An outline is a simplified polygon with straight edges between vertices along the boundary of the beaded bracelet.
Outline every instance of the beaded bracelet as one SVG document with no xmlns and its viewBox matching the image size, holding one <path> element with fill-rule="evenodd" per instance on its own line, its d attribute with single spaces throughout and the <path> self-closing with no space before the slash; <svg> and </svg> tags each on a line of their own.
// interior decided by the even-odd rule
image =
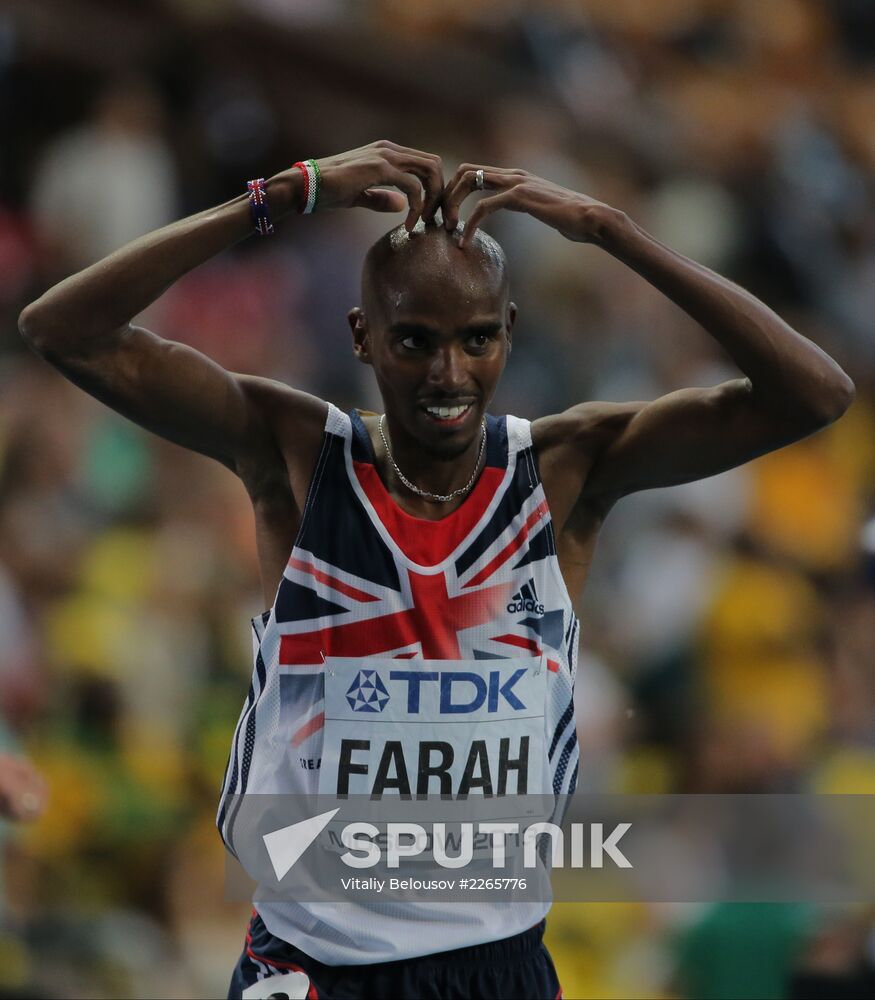
<svg viewBox="0 0 875 1000">
<path fill-rule="evenodd" d="M 264 178 L 258 178 L 247 182 L 247 188 L 249 192 L 249 202 L 254 226 L 257 233 L 263 237 L 274 233 L 274 228 L 270 220 Z"/>
<path fill-rule="evenodd" d="M 292 165 L 301 170 L 304 180 L 304 198 L 298 212 L 309 215 L 315 211 L 321 187 L 321 172 L 317 163 L 313 158 L 305 161 L 298 161 Z"/>
</svg>

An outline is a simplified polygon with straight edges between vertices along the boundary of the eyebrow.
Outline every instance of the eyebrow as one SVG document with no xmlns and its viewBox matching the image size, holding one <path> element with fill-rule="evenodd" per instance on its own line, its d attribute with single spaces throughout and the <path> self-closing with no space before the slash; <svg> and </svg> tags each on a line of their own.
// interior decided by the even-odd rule
<svg viewBox="0 0 875 1000">
<path fill-rule="evenodd" d="M 389 332 L 393 334 L 403 334 L 407 335 L 416 334 L 433 336 L 438 332 L 435 328 L 423 323 L 399 321 L 389 326 Z M 487 321 L 469 324 L 461 328 L 460 332 L 465 334 L 482 333 L 494 333 L 500 331 L 503 327 L 503 322 L 497 321 Z"/>
<path fill-rule="evenodd" d="M 436 332 L 435 329 L 425 324 L 410 322 L 402 322 L 393 323 L 389 328 L 389 332 L 395 334 L 423 334 L 432 335 Z"/>
</svg>

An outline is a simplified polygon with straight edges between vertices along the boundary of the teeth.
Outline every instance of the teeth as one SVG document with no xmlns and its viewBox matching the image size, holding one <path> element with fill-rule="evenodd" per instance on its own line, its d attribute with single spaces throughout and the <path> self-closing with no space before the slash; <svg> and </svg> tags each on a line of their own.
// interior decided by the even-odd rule
<svg viewBox="0 0 875 1000">
<path fill-rule="evenodd" d="M 426 408 L 430 414 L 441 419 L 454 419 L 459 417 L 470 408 L 470 404 L 462 406 L 444 407 L 431 406 Z"/>
</svg>

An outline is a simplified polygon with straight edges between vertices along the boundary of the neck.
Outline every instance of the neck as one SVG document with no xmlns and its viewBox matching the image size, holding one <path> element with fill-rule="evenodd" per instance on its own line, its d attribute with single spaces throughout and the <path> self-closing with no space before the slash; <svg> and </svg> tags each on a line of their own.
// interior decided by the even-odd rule
<svg viewBox="0 0 875 1000">
<path fill-rule="evenodd" d="M 485 422 L 481 426 L 476 438 L 460 453 L 449 456 L 426 451 L 419 442 L 409 439 L 399 428 L 394 431 L 391 419 L 385 416 L 378 421 L 377 429 L 382 451 L 383 478 L 392 493 L 411 502 L 446 511 L 451 506 L 458 506 L 471 491 L 482 466 L 485 452 Z"/>
</svg>

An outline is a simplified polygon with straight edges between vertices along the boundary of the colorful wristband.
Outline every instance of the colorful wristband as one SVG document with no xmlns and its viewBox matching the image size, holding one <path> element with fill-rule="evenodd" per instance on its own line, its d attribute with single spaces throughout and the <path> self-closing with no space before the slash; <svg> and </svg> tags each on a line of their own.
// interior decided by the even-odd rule
<svg viewBox="0 0 875 1000">
<path fill-rule="evenodd" d="M 315 160 L 309 159 L 305 161 L 298 161 L 292 165 L 300 169 L 304 180 L 304 197 L 298 212 L 304 214 L 312 214 L 316 208 L 321 187 L 321 172 Z"/>
<path fill-rule="evenodd" d="M 247 188 L 249 192 L 249 203 L 254 226 L 257 233 L 262 236 L 270 235 L 274 232 L 274 228 L 270 220 L 264 178 L 258 178 L 247 182 Z"/>
</svg>

